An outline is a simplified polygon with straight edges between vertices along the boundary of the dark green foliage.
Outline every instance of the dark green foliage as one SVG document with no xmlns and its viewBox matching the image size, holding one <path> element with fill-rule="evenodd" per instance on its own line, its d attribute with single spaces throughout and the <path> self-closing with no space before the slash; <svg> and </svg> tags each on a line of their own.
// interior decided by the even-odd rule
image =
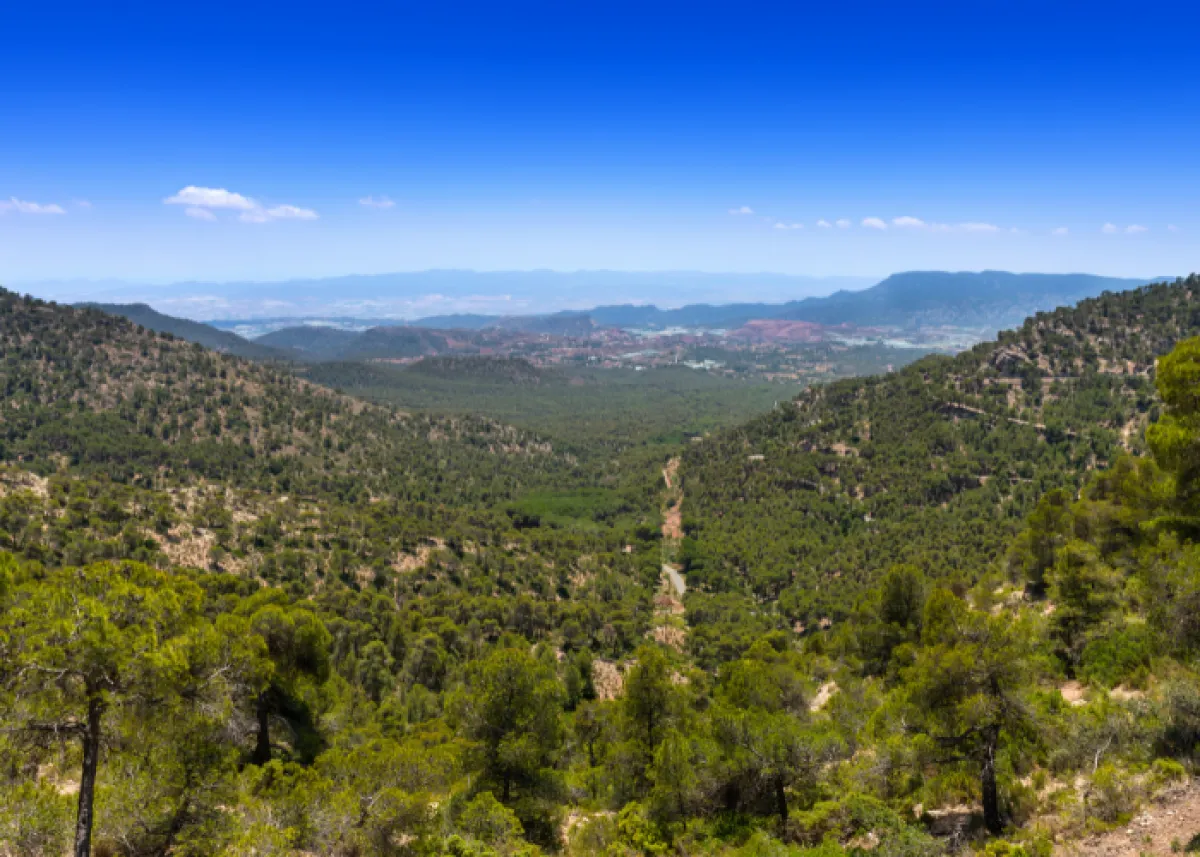
<svg viewBox="0 0 1200 857">
<path fill-rule="evenodd" d="M 406 416 L 317 388 L 278 369 L 205 352 L 96 313 L 1 296 L 0 365 L 5 392 L 0 502 L 0 851 L 61 854 L 83 793 L 95 793 L 95 854 L 534 857 L 546 850 L 579 857 L 935 855 L 944 852 L 937 811 L 960 806 L 982 818 L 964 832 L 978 844 L 1004 827 L 988 853 L 1043 852 L 1024 824 L 1049 813 L 1065 833 L 1123 821 L 1153 784 L 1177 782 L 1200 757 L 1200 547 L 1193 532 L 1194 342 L 1161 361 L 1161 405 L 1149 380 L 1150 357 L 1194 325 L 1188 282 L 1101 299 L 1044 317 L 962 357 L 928 360 L 892 376 L 823 386 L 743 427 L 685 447 L 681 470 L 662 453 L 678 448 L 625 427 L 579 456 L 537 435 L 477 417 Z M 517 368 L 486 381 L 493 389 L 553 386 Z M 664 580 L 663 563 L 683 562 L 688 592 L 680 597 Z M 679 499 L 682 476 L 683 543 L 661 517 Z M 431 389 L 464 367 L 425 365 Z M 1133 455 L 1153 411 L 1152 457 Z M 1055 798 L 1047 780 L 1084 786 Z"/>
<path fill-rule="evenodd" d="M 1024 326 L 958 356 L 926 358 L 891 375 L 842 381 L 813 389 L 740 428 L 724 432 L 688 448 L 684 455 L 685 519 L 689 537 L 683 555 L 690 578 L 707 590 L 744 592 L 762 601 L 777 601 L 790 618 L 812 625 L 819 617 L 846 617 L 858 593 L 894 562 L 913 563 L 934 580 L 972 580 L 1000 558 L 1040 499 L 1057 488 L 1082 486 L 1088 472 L 1111 464 L 1126 448 L 1137 451 L 1155 397 L 1151 375 L 1155 359 L 1200 327 L 1190 301 L 1198 279 L 1101 297 L 1029 319 Z M 1034 591 L 1043 588 L 1048 546 L 1034 539 L 1018 557 Z"/>
<path fill-rule="evenodd" d="M 678 444 L 689 436 L 738 423 L 794 392 L 794 387 L 727 378 L 678 366 L 637 372 L 624 369 L 535 369 L 525 361 L 454 357 L 422 360 L 405 368 L 372 363 L 330 363 L 307 368 L 304 375 L 317 383 L 406 409 L 482 414 L 554 439 L 582 460 L 591 460 L 632 446 Z"/>
</svg>

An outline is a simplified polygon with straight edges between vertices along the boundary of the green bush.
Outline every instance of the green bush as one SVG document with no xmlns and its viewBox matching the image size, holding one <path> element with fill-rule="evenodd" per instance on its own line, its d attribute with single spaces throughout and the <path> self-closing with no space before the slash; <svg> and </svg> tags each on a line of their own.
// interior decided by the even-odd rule
<svg viewBox="0 0 1200 857">
<path fill-rule="evenodd" d="M 1165 785 L 1186 780 L 1188 776 L 1186 768 L 1176 760 L 1159 758 L 1154 760 L 1151 771 L 1153 781 L 1158 785 Z"/>
<path fill-rule="evenodd" d="M 1080 676 L 1086 681 L 1108 687 L 1123 683 L 1138 684 L 1145 680 L 1154 652 L 1154 644 L 1150 631 L 1144 626 L 1134 625 L 1089 642 L 1082 652 L 1080 671 Z"/>
<path fill-rule="evenodd" d="M 1123 820 L 1134 808 L 1135 796 L 1129 784 L 1127 774 L 1111 764 L 1105 764 L 1100 767 L 1093 776 L 1090 788 L 1087 794 L 1087 810 L 1090 816 L 1094 817 L 1107 824 L 1116 824 Z"/>
</svg>

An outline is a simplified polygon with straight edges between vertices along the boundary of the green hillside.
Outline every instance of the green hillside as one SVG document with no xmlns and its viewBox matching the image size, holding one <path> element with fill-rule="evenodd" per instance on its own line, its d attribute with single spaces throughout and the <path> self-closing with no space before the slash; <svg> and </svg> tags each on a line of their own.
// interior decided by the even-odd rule
<svg viewBox="0 0 1200 857">
<path fill-rule="evenodd" d="M 1188 852 L 1200 743 L 1200 341 L 1194 277 L 1049 312 L 957 358 L 927 358 L 895 374 L 818 386 L 742 425 L 696 440 L 592 429 L 569 442 L 491 416 L 408 412 L 350 397 L 272 366 L 211 352 L 102 313 L 0 294 L 0 855 L 165 855 L 391 857 L 664 857 L 673 853 L 718 857 L 1051 857 L 1108 837 L 1138 848 L 1168 820 L 1177 851 Z M 715 394 L 696 373 L 601 384 L 503 362 L 438 358 L 406 369 L 349 363 L 361 388 L 525 411 L 559 426 L 657 396 L 667 418 L 646 409 L 641 432 L 673 419 L 671 397 Z"/>
<path fill-rule="evenodd" d="M 452 342 L 446 332 L 407 326 L 380 326 L 361 331 L 354 331 L 315 325 L 279 329 L 258 338 L 257 343 L 274 349 L 285 350 L 307 361 L 349 361 L 412 358 L 470 349 L 470 334 L 465 334 L 465 342 Z"/>
<path fill-rule="evenodd" d="M 794 386 L 731 379 L 678 366 L 644 370 L 537 369 L 524 360 L 471 357 L 427 358 L 405 367 L 357 363 L 325 363 L 304 370 L 306 379 L 376 401 L 389 403 L 405 409 L 481 414 L 536 432 L 567 446 L 580 458 L 607 457 L 637 445 L 663 447 L 679 443 L 687 436 L 737 424 L 795 390 Z"/>
<path fill-rule="evenodd" d="M 156 332 L 168 334 L 187 341 L 196 343 L 212 350 L 241 357 L 262 360 L 280 360 L 295 359 L 286 351 L 244 339 L 229 331 L 223 331 L 206 324 L 159 313 L 146 304 L 120 304 L 84 303 L 78 307 L 121 316 L 136 324 Z"/>
<path fill-rule="evenodd" d="M 287 369 L 240 360 L 161 336 L 118 317 L 91 310 L 62 307 L 5 293 L 0 294 L 0 345 L 7 406 L 0 429 L 4 457 L 47 475 L 67 465 L 76 471 L 147 484 L 189 483 L 201 478 L 258 490 L 305 494 L 332 494 L 349 499 L 375 494 L 410 500 L 495 502 L 554 475 L 572 471 L 571 463 L 538 437 L 481 417 L 412 416 L 371 406 L 295 378 Z"/>
<path fill-rule="evenodd" d="M 970 582 L 995 563 L 1040 496 L 1053 488 L 1079 485 L 1123 451 L 1139 449 L 1143 430 L 1156 413 L 1152 376 L 1154 360 L 1183 338 L 1200 332 L 1200 318 L 1192 302 L 1196 279 L 1103 296 L 1029 319 L 1022 327 L 955 357 L 928 357 L 891 375 L 841 381 L 811 390 L 751 422 L 688 448 L 683 467 L 686 494 L 684 560 L 690 581 L 713 591 L 739 592 L 779 604 L 791 619 L 810 624 L 819 617 L 844 617 L 860 591 L 893 562 L 918 562 L 932 577 Z"/>
</svg>

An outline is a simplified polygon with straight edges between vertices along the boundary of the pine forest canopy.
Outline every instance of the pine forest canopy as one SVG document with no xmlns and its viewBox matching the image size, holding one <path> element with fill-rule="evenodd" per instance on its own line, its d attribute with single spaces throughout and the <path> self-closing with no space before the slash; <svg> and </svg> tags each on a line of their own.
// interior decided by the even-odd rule
<svg viewBox="0 0 1200 857">
<path fill-rule="evenodd" d="M 1200 759 L 1200 416 L 1200 278 L 1102 295 L 1047 313 L 955 357 L 928 357 L 892 373 L 821 384 L 773 404 L 744 391 L 738 406 L 763 412 L 738 426 L 715 415 L 713 389 L 664 377 L 592 384 L 573 400 L 560 377 L 527 364 L 446 358 L 404 372 L 361 362 L 320 372 L 218 353 L 96 310 L 0 296 L 0 854 L 482 857 L 700 854 L 753 857 L 946 854 L 1035 855 L 1126 824 L 1143 803 L 1189 779 Z M 705 411 L 692 437 L 668 432 L 683 402 Z M 572 414 L 597 415 L 606 403 L 614 416 L 589 430 L 565 428 Z M 647 389 L 664 402 L 660 417 L 640 408 Z M 371 403 L 317 384 L 318 379 L 371 395 Z"/>
</svg>

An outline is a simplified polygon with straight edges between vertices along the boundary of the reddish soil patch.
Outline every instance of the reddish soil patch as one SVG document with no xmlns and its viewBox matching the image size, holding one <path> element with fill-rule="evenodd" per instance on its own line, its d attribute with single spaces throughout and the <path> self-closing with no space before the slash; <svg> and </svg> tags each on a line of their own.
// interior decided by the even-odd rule
<svg viewBox="0 0 1200 857">
<path fill-rule="evenodd" d="M 749 321 L 730 335 L 746 339 L 814 343 L 825 340 L 825 329 L 822 325 L 810 322 L 766 319 Z"/>
<path fill-rule="evenodd" d="M 680 461 L 679 457 L 675 457 L 670 459 L 666 466 L 662 470 L 663 477 L 668 490 L 673 490 L 675 486 L 674 479 L 679 469 Z"/>
<path fill-rule="evenodd" d="M 675 506 L 666 508 L 664 512 L 662 530 L 663 538 L 669 540 L 680 540 L 683 538 L 682 523 L 682 515 L 680 507 L 677 503 Z"/>
</svg>

